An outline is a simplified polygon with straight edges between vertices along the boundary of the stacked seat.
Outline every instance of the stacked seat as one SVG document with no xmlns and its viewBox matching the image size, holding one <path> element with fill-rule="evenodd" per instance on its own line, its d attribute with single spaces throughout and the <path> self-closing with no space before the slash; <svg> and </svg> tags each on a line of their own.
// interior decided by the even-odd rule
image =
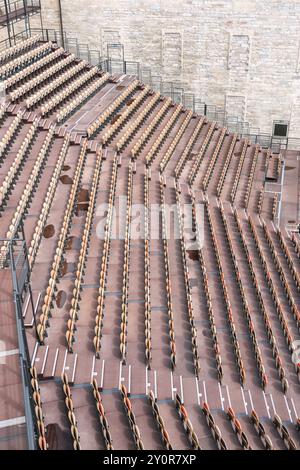
<svg viewBox="0 0 300 470">
<path fill-rule="evenodd" d="M 186 116 L 182 124 L 179 129 L 176 133 L 175 137 L 172 142 L 165 154 L 161 162 L 160 167 L 160 172 L 163 173 L 172 157 L 174 151 L 191 121 L 193 115 L 193 111 L 189 111 Z"/>
<path fill-rule="evenodd" d="M 46 438 L 46 431 L 41 397 L 40 390 L 36 368 L 32 367 L 30 369 L 32 396 L 35 406 L 35 413 L 37 426 L 38 436 L 38 442 L 39 450 L 48 450 L 48 444 Z"/>
<path fill-rule="evenodd" d="M 121 388 L 121 393 L 126 414 L 129 424 L 135 443 L 137 450 L 145 450 L 144 445 L 142 441 L 141 434 L 138 426 L 136 422 L 136 418 L 132 408 L 132 404 L 129 398 L 126 387 L 122 383 Z"/>
<path fill-rule="evenodd" d="M 170 442 L 169 434 L 168 433 L 166 429 L 165 424 L 160 412 L 159 407 L 155 398 L 153 391 L 150 391 L 148 397 L 149 402 L 151 406 L 152 410 L 156 423 L 161 435 L 162 440 L 164 445 L 167 450 L 173 450 L 173 448 Z"/>
<path fill-rule="evenodd" d="M 96 405 L 100 423 L 103 437 L 105 442 L 106 448 L 106 449 L 111 451 L 114 450 L 108 422 L 105 413 L 104 407 L 101 396 L 99 390 L 98 384 L 95 378 L 94 378 L 92 382 L 93 395 L 95 400 Z"/>
<path fill-rule="evenodd" d="M 292 438 L 287 428 L 282 422 L 282 421 L 281 417 L 277 414 L 276 413 L 273 419 L 273 423 L 279 435 L 283 441 L 285 445 L 288 450 L 298 450 L 295 442 Z"/>
<path fill-rule="evenodd" d="M 188 413 L 179 395 L 177 394 L 176 393 L 175 399 L 175 403 L 176 409 L 179 415 L 183 425 L 185 431 L 193 449 L 196 450 L 201 450 L 198 437 L 189 418 Z"/>
<path fill-rule="evenodd" d="M 54 171 L 50 181 L 49 186 L 39 217 L 38 221 L 35 228 L 34 234 L 28 249 L 28 258 L 31 271 L 33 268 L 42 237 L 43 233 L 52 203 L 56 192 L 59 179 L 62 170 L 69 146 L 70 138 L 68 134 L 64 140 L 59 156 L 55 166 Z"/>
<path fill-rule="evenodd" d="M 14 138 L 21 124 L 23 115 L 23 112 L 19 111 L 13 120 L 9 127 L 2 138 L 0 142 L 0 162 L 4 159 L 6 155 L 10 145 Z"/>
<path fill-rule="evenodd" d="M 192 136 L 191 136 L 189 141 L 178 162 L 175 169 L 175 178 L 178 180 L 180 176 L 189 157 L 191 151 L 196 141 L 203 126 L 206 121 L 204 117 L 201 117 L 193 132 Z"/>
<path fill-rule="evenodd" d="M 0 210 L 4 210 L 4 204 L 16 182 L 23 166 L 27 155 L 36 135 L 38 127 L 39 120 L 37 117 L 33 122 L 33 123 L 22 142 L 15 158 L 11 166 L 10 167 L 1 187 L 0 188 Z"/>
<path fill-rule="evenodd" d="M 248 208 L 250 196 L 253 184 L 255 173 L 256 168 L 258 160 L 259 152 L 260 154 L 261 149 L 259 145 L 256 145 L 254 154 L 251 166 L 250 173 L 248 177 L 248 183 L 247 181 L 246 191 L 244 199 L 244 205 L 246 209 Z"/>
<path fill-rule="evenodd" d="M 258 415 L 255 410 L 252 410 L 250 420 L 253 425 L 255 430 L 261 441 L 265 449 L 269 451 L 270 450 L 274 450 L 274 447 L 270 437 L 269 436 L 266 432 L 265 428 Z"/>
<path fill-rule="evenodd" d="M 283 236 L 281 231 L 280 228 L 277 228 L 277 234 L 281 248 L 282 248 L 285 258 L 290 270 L 298 290 L 299 292 L 300 290 L 300 275 L 297 271 L 295 266 L 291 255 Z"/>
<path fill-rule="evenodd" d="M 127 336 L 128 314 L 128 306 L 129 284 L 130 260 L 131 227 L 132 202 L 133 184 L 133 171 L 132 164 L 130 162 L 128 175 L 127 198 L 126 218 L 125 227 L 124 254 L 123 272 L 122 293 L 122 304 L 121 323 L 120 344 L 120 348 L 121 358 L 124 365 L 126 363 L 127 347 Z"/>
<path fill-rule="evenodd" d="M 77 164 L 66 209 L 64 215 L 63 221 L 53 261 L 52 263 L 50 276 L 42 309 L 37 328 L 40 343 L 43 344 L 47 332 L 46 330 L 49 326 L 49 320 L 53 306 L 54 295 L 57 290 L 57 283 L 60 275 L 60 271 L 63 261 L 63 257 L 70 228 L 72 218 L 74 211 L 74 207 L 86 159 L 87 142 L 85 141 L 81 150 Z"/>
<path fill-rule="evenodd" d="M 39 35 L 34 35 L 27 39 L 23 40 L 19 42 L 13 46 L 4 50 L 0 53 L 0 64 L 11 59 L 18 54 L 20 54 L 28 49 L 29 49 L 34 46 L 41 40 L 41 36 Z"/>
<path fill-rule="evenodd" d="M 213 174 L 214 169 L 218 159 L 220 152 L 222 146 L 226 135 L 227 133 L 227 129 L 223 128 L 220 135 L 219 139 L 210 161 L 206 172 L 203 180 L 202 187 L 204 191 L 207 191 L 208 186 Z"/>
<path fill-rule="evenodd" d="M 62 379 L 63 389 L 65 400 L 64 398 L 67 416 L 70 426 L 70 430 L 73 441 L 73 450 L 81 450 L 80 439 L 77 423 L 76 419 L 74 406 L 71 392 L 68 380 L 67 374 L 64 372 L 62 375 Z"/>
<path fill-rule="evenodd" d="M 144 249 L 145 283 L 145 353 L 147 366 L 150 370 L 152 357 L 151 346 L 151 306 L 150 283 L 150 236 L 149 219 L 150 215 L 149 208 L 149 170 L 146 171 L 144 178 L 144 196 L 145 218 L 145 231 L 144 235 L 145 243 Z"/>
<path fill-rule="evenodd" d="M 241 446 L 242 446 L 243 450 L 252 450 L 247 437 L 245 433 L 242 428 L 240 421 L 237 419 L 234 411 L 232 407 L 229 407 L 227 411 L 227 415 L 231 424 L 232 428 L 236 435 Z"/>
<path fill-rule="evenodd" d="M 105 228 L 104 239 L 104 243 L 101 264 L 100 280 L 98 292 L 97 307 L 97 314 L 95 320 L 94 338 L 93 340 L 96 356 L 98 358 L 100 357 L 101 343 L 103 321 L 104 313 L 105 293 L 105 289 L 107 277 L 109 254 L 110 254 L 111 234 L 111 230 L 112 226 L 114 205 L 116 189 L 117 174 L 118 170 L 117 154 L 114 155 L 112 174 L 110 184 L 110 189 L 108 205 L 108 211 Z"/>
<path fill-rule="evenodd" d="M 228 172 L 229 167 L 233 157 L 234 151 L 238 138 L 237 134 L 233 134 L 231 144 L 227 154 L 226 158 L 220 177 L 218 181 L 217 190 L 217 196 L 220 197 L 223 189 L 226 176 Z"/>
<path fill-rule="evenodd" d="M 101 87 L 109 80 L 110 75 L 107 73 L 100 78 L 98 78 L 86 87 L 69 102 L 57 113 L 56 118 L 57 122 L 60 123 L 70 116 L 73 112 L 77 110 L 87 100 L 93 95 L 98 92 Z"/>
<path fill-rule="evenodd" d="M 49 41 L 49 43 L 45 43 L 38 47 L 31 50 L 27 53 L 13 59 L 8 62 L 0 67 L 0 76 L 5 79 L 11 75 L 19 71 L 28 64 L 29 64 L 37 60 L 41 57 L 48 53 L 52 49 L 52 45 Z"/>
<path fill-rule="evenodd" d="M 210 410 L 208 403 L 204 402 L 202 406 L 202 410 L 206 419 L 207 424 L 212 435 L 214 439 L 215 440 L 219 450 L 226 450 L 228 449 L 226 444 L 222 436 L 222 434 L 219 428 L 216 423 L 214 418 Z"/>
<path fill-rule="evenodd" d="M 247 150 L 250 145 L 249 141 L 246 139 L 244 143 L 238 166 L 236 172 L 235 176 L 231 193 L 231 200 L 232 204 L 234 204 L 241 175 L 245 160 L 246 156 Z"/>
<path fill-rule="evenodd" d="M 117 99 L 110 105 L 106 109 L 92 124 L 88 127 L 87 132 L 89 138 L 94 137 L 98 133 L 101 128 L 112 115 L 123 105 L 125 101 L 136 89 L 139 85 L 139 80 L 134 80 L 126 89 L 123 93 L 119 95 Z"/>
<path fill-rule="evenodd" d="M 182 105 L 178 105 L 180 106 L 176 106 L 175 110 L 155 141 L 147 154 L 145 158 L 147 166 L 148 168 L 153 161 L 159 149 L 163 142 L 166 138 L 175 124 L 179 115 L 182 111 Z M 162 107 L 153 119 L 150 124 L 144 132 L 133 148 L 132 153 L 132 157 L 135 158 L 139 153 L 149 137 L 159 124 L 162 120 L 169 109 L 172 103 L 171 98 L 167 98 L 164 103 Z"/>
<path fill-rule="evenodd" d="M 154 95 L 146 107 L 140 112 L 138 116 L 128 128 L 117 143 L 117 151 L 120 152 L 126 145 L 130 139 L 133 135 L 139 129 L 143 122 L 151 112 L 161 98 L 160 93 L 155 93 Z M 123 119 L 123 113 L 122 115 L 120 119 Z M 120 121 L 118 119 L 117 123 Z"/>
<path fill-rule="evenodd" d="M 211 124 L 204 140 L 200 150 L 196 156 L 188 177 L 189 185 L 192 187 L 200 168 L 202 162 L 206 151 L 208 147 L 216 127 L 216 123 L 215 121 L 211 123 Z"/>
</svg>

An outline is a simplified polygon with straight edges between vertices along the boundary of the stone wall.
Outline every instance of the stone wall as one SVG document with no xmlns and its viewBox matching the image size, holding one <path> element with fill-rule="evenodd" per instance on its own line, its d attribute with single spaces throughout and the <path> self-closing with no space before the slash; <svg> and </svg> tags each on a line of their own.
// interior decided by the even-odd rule
<svg viewBox="0 0 300 470">
<path fill-rule="evenodd" d="M 300 0 L 211 0 L 88 0 L 61 0 L 64 29 L 78 37 L 82 43 L 89 43 L 92 48 L 99 49 L 105 57 L 108 43 L 120 42 L 124 44 L 126 59 L 139 61 L 144 65 L 150 66 L 153 74 L 162 76 L 164 80 L 177 82 L 209 103 L 226 107 L 230 114 L 238 115 L 262 132 L 271 133 L 274 120 L 290 120 L 290 135 L 300 138 Z M 44 27 L 59 29 L 58 0 L 42 0 Z"/>
</svg>

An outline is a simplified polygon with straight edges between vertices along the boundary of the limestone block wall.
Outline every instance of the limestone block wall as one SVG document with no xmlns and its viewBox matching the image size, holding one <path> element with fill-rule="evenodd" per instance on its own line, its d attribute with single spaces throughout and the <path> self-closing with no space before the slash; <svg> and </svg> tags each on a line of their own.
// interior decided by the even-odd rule
<svg viewBox="0 0 300 470">
<path fill-rule="evenodd" d="M 208 0 L 88 0 L 61 0 L 64 29 L 78 37 L 82 43 L 89 43 L 92 48 L 99 49 L 105 57 L 108 44 L 120 42 L 125 45 L 125 59 L 139 61 L 152 69 L 152 74 L 161 75 L 165 81 L 171 80 L 182 84 L 185 89 L 204 99 L 207 103 L 224 106 L 230 114 L 239 116 L 264 132 L 271 133 L 274 119 L 290 121 L 290 136 L 300 137 L 300 0 Z M 58 0 L 42 0 L 44 27 L 59 29 Z"/>
</svg>

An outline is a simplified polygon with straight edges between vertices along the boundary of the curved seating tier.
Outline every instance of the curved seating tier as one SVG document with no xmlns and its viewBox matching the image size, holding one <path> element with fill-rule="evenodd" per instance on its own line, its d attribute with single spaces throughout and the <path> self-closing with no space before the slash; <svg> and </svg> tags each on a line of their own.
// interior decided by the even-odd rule
<svg viewBox="0 0 300 470">
<path fill-rule="evenodd" d="M 187 161 L 194 145 L 198 137 L 203 126 L 206 121 L 205 117 L 201 117 L 183 153 L 175 168 L 175 176 L 177 180 L 180 176 Z"/>
<path fill-rule="evenodd" d="M 0 67 L 0 76 L 5 79 L 15 72 L 19 72 L 22 67 L 27 65 L 41 57 L 49 52 L 52 48 L 52 43 L 48 42 L 41 45 L 31 50 L 25 54 L 15 58 Z"/>
<path fill-rule="evenodd" d="M 235 147 L 238 140 L 238 138 L 237 134 L 234 134 L 232 138 L 231 144 L 228 152 L 226 158 L 220 177 L 218 182 L 217 191 L 217 196 L 220 197 L 222 192 L 226 176 L 233 156 Z"/>
<path fill-rule="evenodd" d="M 215 149 L 210 161 L 209 165 L 205 174 L 204 181 L 203 179 L 202 187 L 204 191 L 207 191 L 208 185 L 212 177 L 215 166 L 220 153 L 221 148 L 223 144 L 225 137 L 227 133 L 227 129 L 223 128 Z"/>
<path fill-rule="evenodd" d="M 205 154 L 211 140 L 213 134 L 216 128 L 216 123 L 215 121 L 211 123 L 211 124 L 205 138 L 200 150 L 197 154 L 190 172 L 188 177 L 189 185 L 192 186 L 195 180 L 199 170 Z"/>
<path fill-rule="evenodd" d="M 244 204 L 246 209 L 248 208 L 250 197 L 254 179 L 256 167 L 257 165 L 259 153 L 260 153 L 261 149 L 259 145 L 256 145 L 255 151 L 252 162 L 250 172 L 247 183 L 245 196 L 244 199 Z"/>
<path fill-rule="evenodd" d="M 18 43 L 11 47 L 6 49 L 0 53 L 0 63 L 11 59 L 16 55 L 25 51 L 33 46 L 34 46 L 41 40 L 41 36 L 39 35 L 35 35 Z"/>
<path fill-rule="evenodd" d="M 236 172 L 232 189 L 231 194 L 231 202 L 234 203 L 235 201 L 236 196 L 239 183 L 243 167 L 245 161 L 246 155 L 247 150 L 250 145 L 248 140 L 246 139 L 244 143 L 238 166 Z"/>
</svg>

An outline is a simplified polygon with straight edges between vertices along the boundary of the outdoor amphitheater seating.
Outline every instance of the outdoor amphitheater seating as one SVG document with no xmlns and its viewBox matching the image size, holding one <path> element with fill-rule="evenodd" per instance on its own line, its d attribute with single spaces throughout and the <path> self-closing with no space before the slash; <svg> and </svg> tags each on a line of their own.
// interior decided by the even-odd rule
<svg viewBox="0 0 300 470">
<path fill-rule="evenodd" d="M 126 387 L 122 384 L 121 387 L 121 393 L 125 410 L 135 443 L 137 450 L 145 450 L 144 445 L 142 441 L 141 434 L 136 422 L 136 418 L 134 413 L 133 411 L 132 404 L 129 398 Z"/>
<path fill-rule="evenodd" d="M 176 166 L 175 171 L 175 176 L 177 180 L 178 180 L 189 157 L 191 151 L 196 141 L 203 126 L 205 122 L 205 118 L 201 117 L 195 128 L 193 133 L 189 141 Z"/>
<path fill-rule="evenodd" d="M 188 181 L 189 179 L 189 185 L 192 186 L 195 180 L 206 151 L 211 140 L 213 134 L 216 128 L 216 123 L 215 121 L 211 123 L 211 124 L 204 140 L 200 150 L 197 155 L 194 161 L 194 163 L 189 174 Z"/>
<path fill-rule="evenodd" d="M 33 123 L 22 142 L 15 158 L 0 188 L 0 210 L 4 209 L 4 204 L 16 182 L 29 150 L 36 135 L 37 130 L 39 121 L 36 117 Z"/>
<path fill-rule="evenodd" d="M 242 428 L 241 424 L 237 418 L 236 419 L 235 413 L 232 407 L 229 407 L 227 411 L 227 415 L 231 423 L 231 425 L 234 431 L 237 436 L 239 442 L 243 449 L 244 450 L 252 450 L 251 446 L 249 444 L 248 439 L 245 433 Z"/>
<path fill-rule="evenodd" d="M 276 413 L 273 419 L 273 423 L 279 435 L 283 441 L 285 445 L 288 450 L 297 450 L 297 447 L 294 440 L 292 438 L 287 428 L 282 422 L 281 417 L 277 414 Z"/>
<path fill-rule="evenodd" d="M 95 326 L 94 331 L 95 335 L 93 340 L 96 356 L 98 358 L 100 357 L 101 343 L 102 331 L 104 312 L 105 290 L 106 281 L 110 248 L 110 236 L 112 223 L 114 200 L 115 200 L 116 184 L 118 167 L 117 154 L 115 154 L 113 162 L 112 176 L 111 176 L 108 213 L 106 221 L 104 237 L 104 245 L 103 249 L 99 285 L 97 304 L 97 314 L 95 320 Z"/>
<path fill-rule="evenodd" d="M 244 312 L 246 319 L 249 333 L 253 346 L 255 358 L 257 365 L 257 369 L 260 377 L 261 385 L 264 390 L 267 385 L 268 381 L 266 375 L 260 348 L 258 343 L 254 326 L 251 315 L 251 311 L 246 296 L 244 288 L 243 283 L 240 276 L 239 266 L 236 257 L 234 248 L 230 234 L 227 221 L 224 210 L 221 203 L 220 211 L 226 238 L 230 251 L 231 258 L 234 266 L 236 281 L 239 287 L 241 298 L 242 299 Z"/>
<path fill-rule="evenodd" d="M 260 420 L 258 415 L 255 410 L 252 410 L 250 420 L 252 423 L 254 427 L 256 432 L 260 438 L 263 445 L 266 450 L 274 450 L 274 447 L 270 437 L 266 434 L 265 428 Z"/>
<path fill-rule="evenodd" d="M 260 146 L 256 144 L 255 152 L 253 158 L 249 176 L 248 175 L 248 180 L 246 188 L 246 191 L 244 199 L 244 205 L 247 210 L 249 202 L 249 201 L 252 188 L 254 179 L 256 166 L 258 161 L 258 157 L 261 150 Z"/>
<path fill-rule="evenodd" d="M 86 87 L 69 102 L 65 104 L 63 108 L 57 113 L 56 118 L 57 122 L 62 122 L 81 106 L 83 105 L 83 103 L 99 90 L 108 80 L 110 76 L 107 72 L 100 78 L 98 78 Z"/>
<path fill-rule="evenodd" d="M 73 183 L 71 187 L 70 195 L 65 213 L 53 262 L 47 289 L 41 314 L 39 319 L 39 323 L 37 328 L 40 342 L 43 344 L 46 333 L 46 330 L 49 325 L 49 318 L 51 315 L 51 310 L 53 306 L 53 302 L 54 294 L 57 289 L 56 285 L 59 277 L 68 234 L 70 227 L 71 219 L 74 212 L 74 206 L 86 158 L 86 152 L 87 142 L 85 141 L 81 150 L 74 176 Z"/>
<path fill-rule="evenodd" d="M 65 398 L 65 404 L 67 413 L 67 417 L 70 425 L 70 430 L 73 441 L 73 450 L 81 450 L 80 439 L 74 408 L 73 402 L 67 375 L 64 371 L 62 375 L 63 390 Z"/>
<path fill-rule="evenodd" d="M 202 185 L 203 190 L 206 191 L 209 183 L 212 177 L 215 166 L 220 153 L 221 148 L 225 138 L 227 132 L 227 128 L 223 128 L 220 135 L 219 139 L 213 154 L 206 172 Z"/>
<path fill-rule="evenodd" d="M 18 112 L 18 113 L 12 122 L 2 138 L 0 142 L 0 162 L 4 159 L 11 143 L 15 136 L 19 128 L 22 121 L 23 112 Z"/>
<path fill-rule="evenodd" d="M 198 437 L 193 428 L 193 426 L 189 418 L 188 413 L 179 395 L 177 393 L 174 399 L 176 408 L 181 420 L 185 431 L 193 449 L 196 450 L 201 450 Z"/>
<path fill-rule="evenodd" d="M 50 81 L 50 82 L 26 99 L 25 103 L 27 110 L 31 108 L 41 101 L 45 99 L 50 94 L 57 91 L 61 87 L 65 85 L 68 81 L 72 79 L 87 67 L 88 63 L 85 61 L 81 61 L 73 66 L 71 68 L 64 72 L 55 79 Z M 72 85 L 69 85 L 68 92 L 69 94 L 73 92 Z M 84 76 L 88 76 L 90 78 L 90 73 L 93 70 L 89 70 Z M 80 85 L 81 76 L 77 82 L 77 86 L 81 86 Z M 50 108 L 50 99 L 47 104 Z M 53 100 L 55 103 L 55 96 Z M 94 71 L 97 73 L 97 70 Z M 92 72 L 91 76 L 93 76 Z"/>
<path fill-rule="evenodd" d="M 111 105 L 107 107 L 105 111 L 91 124 L 87 130 L 88 137 L 92 137 L 97 134 L 106 121 L 123 105 L 125 101 L 136 89 L 139 85 L 140 82 L 138 80 L 134 80 L 126 89 L 121 95 L 120 94 Z"/>
<path fill-rule="evenodd" d="M 146 107 L 140 112 L 138 116 L 128 128 L 117 143 L 117 151 L 120 152 L 124 147 L 133 135 L 140 127 L 142 123 L 152 111 L 157 104 L 161 97 L 160 93 L 155 93 L 150 101 Z M 123 113 L 121 117 L 120 119 L 123 119 Z M 126 120 L 126 115 L 125 118 Z"/>
<path fill-rule="evenodd" d="M 217 444 L 219 450 L 226 450 L 228 449 L 226 444 L 223 438 L 220 430 L 216 423 L 214 418 L 210 410 L 209 406 L 205 401 L 202 406 L 202 410 L 205 416 L 207 424 L 213 437 Z"/>
<path fill-rule="evenodd" d="M 144 196 L 145 218 L 145 235 L 144 233 L 145 240 L 144 253 L 145 275 L 145 353 L 147 366 L 150 370 L 152 357 L 151 348 L 151 305 L 150 282 L 150 242 L 149 219 L 149 180 L 148 171 L 147 169 L 144 178 Z"/>
<path fill-rule="evenodd" d="M 56 74 L 75 61 L 75 56 L 76 55 L 72 54 L 61 60 L 45 70 L 44 72 L 40 73 L 33 77 L 28 81 L 24 84 L 13 90 L 9 95 L 11 101 L 16 101 L 21 97 L 23 98 L 26 94 L 30 92 L 44 82 L 46 82 Z M 18 73 L 21 81 L 25 75 L 26 69 Z M 60 55 L 56 54 L 57 51 L 53 53 L 60 57 Z M 48 56 L 44 58 L 48 59 Z"/>
<path fill-rule="evenodd" d="M 162 120 L 172 104 L 171 98 L 167 98 L 164 103 L 162 107 L 153 119 L 133 148 L 132 153 L 132 157 L 136 158 L 145 143 L 152 133 Z M 145 158 L 147 166 L 148 168 L 154 159 L 160 147 L 174 125 L 179 115 L 182 111 L 182 105 L 178 105 L 175 109 L 170 118 L 162 130 L 150 149 Z"/>
<path fill-rule="evenodd" d="M 65 52 L 63 48 L 59 48 L 52 51 L 44 57 L 36 61 L 30 65 L 11 76 L 4 81 L 4 86 L 6 90 L 21 82 L 26 78 L 39 72 L 39 70 L 52 62 L 56 61 L 58 59 L 59 61 L 61 57 L 64 56 Z M 34 81 L 34 76 L 30 79 Z"/>
<path fill-rule="evenodd" d="M 39 35 L 34 35 L 27 39 L 23 40 L 19 42 L 13 46 L 4 50 L 0 53 L 0 63 L 10 60 L 15 56 L 30 48 L 34 46 L 41 40 L 41 36 Z"/>
<path fill-rule="evenodd" d="M 38 434 L 38 445 L 40 450 L 48 450 L 48 444 L 46 438 L 46 430 L 44 422 L 44 418 L 41 398 L 39 385 L 38 380 L 37 372 L 35 367 L 31 367 L 30 370 L 31 382 L 30 380 L 32 391 L 32 395 L 35 405 L 35 412 Z"/>
<path fill-rule="evenodd" d="M 231 193 L 231 202 L 234 203 L 235 201 L 236 196 L 239 183 L 244 163 L 246 157 L 246 153 L 249 145 L 250 145 L 248 140 L 246 139 L 244 143 L 238 166 L 236 172 L 235 176 Z"/>
<path fill-rule="evenodd" d="M 154 393 L 150 390 L 148 397 L 157 426 L 161 434 L 162 440 L 164 445 L 167 450 L 173 450 L 173 448 L 170 442 L 169 434 L 168 433 L 166 429 L 165 424 L 160 412 L 159 407 L 155 398 Z"/>
<path fill-rule="evenodd" d="M 289 267 L 294 280 L 298 290 L 300 293 L 300 276 L 296 269 L 296 268 L 289 250 L 281 231 L 278 227 L 277 230 L 277 234 L 281 248 L 282 248 L 286 261 Z"/>
<path fill-rule="evenodd" d="M 251 258 L 242 228 L 238 215 L 236 210 L 234 213 L 241 241 L 245 251 L 246 257 L 251 274 L 253 282 L 254 287 L 258 298 L 260 309 L 263 316 L 266 331 L 270 344 L 272 348 L 272 352 L 275 362 L 276 367 L 278 371 L 279 378 L 281 382 L 283 390 L 286 391 L 288 388 L 288 383 L 286 377 L 286 375 L 276 342 L 275 336 L 272 328 L 270 319 L 264 302 L 262 293 L 261 286 L 256 275 L 252 258 Z"/>
<path fill-rule="evenodd" d="M 172 157 L 174 151 L 179 142 L 188 126 L 190 123 L 193 113 L 192 111 L 188 111 L 188 112 L 180 128 L 177 132 L 174 139 L 173 139 L 171 144 L 168 148 L 168 149 L 164 155 L 160 165 L 160 171 L 162 174 L 165 170 L 169 162 Z"/>
<path fill-rule="evenodd" d="M 47 53 L 52 49 L 52 43 L 45 43 L 35 48 L 24 54 L 11 60 L 5 64 L 0 67 L 0 76 L 5 79 L 15 72 L 19 72 L 23 67 L 27 65 L 41 57 Z"/>
<path fill-rule="evenodd" d="M 228 170 L 229 167 L 232 160 L 233 155 L 236 144 L 238 139 L 237 134 L 234 134 L 232 138 L 231 144 L 227 154 L 225 162 L 218 182 L 217 191 L 217 196 L 220 197 L 222 192 L 225 180 Z"/>
<path fill-rule="evenodd" d="M 106 445 L 106 449 L 111 451 L 114 450 L 112 441 L 109 429 L 109 425 L 106 417 L 104 407 L 101 396 L 99 391 L 98 384 L 95 378 L 94 378 L 92 382 L 93 395 L 95 400 L 98 414 L 102 432 L 104 440 Z"/>
</svg>

